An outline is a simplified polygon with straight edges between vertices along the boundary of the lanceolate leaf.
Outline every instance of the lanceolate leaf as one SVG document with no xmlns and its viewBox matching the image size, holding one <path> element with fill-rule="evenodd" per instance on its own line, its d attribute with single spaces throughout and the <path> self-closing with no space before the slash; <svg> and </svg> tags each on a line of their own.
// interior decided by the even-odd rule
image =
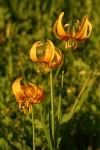
<svg viewBox="0 0 100 150">
<path fill-rule="evenodd" d="M 47 127 L 44 121 L 44 119 L 42 115 L 41 114 L 41 119 L 44 132 L 48 143 L 50 148 L 50 150 L 53 150 L 51 141 L 49 132 L 49 128 L 48 130 Z"/>
<path fill-rule="evenodd" d="M 74 113 L 77 111 L 79 111 L 81 107 L 85 100 L 86 101 L 88 99 L 89 93 L 90 92 L 93 85 L 96 79 L 97 78 L 91 78 L 91 80 L 89 76 L 88 81 L 87 83 L 87 80 L 83 87 L 80 93 L 79 92 L 79 96 L 76 100 L 71 110 L 68 114 L 63 115 L 61 122 L 62 123 L 66 123 L 72 118 Z"/>
</svg>

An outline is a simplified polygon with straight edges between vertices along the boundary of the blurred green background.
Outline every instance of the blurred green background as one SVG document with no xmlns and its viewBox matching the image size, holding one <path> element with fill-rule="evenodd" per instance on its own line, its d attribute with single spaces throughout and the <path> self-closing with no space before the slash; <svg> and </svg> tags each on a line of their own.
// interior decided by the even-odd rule
<svg viewBox="0 0 100 150">
<path fill-rule="evenodd" d="M 64 15 L 63 22 L 67 23 L 74 19 L 82 20 L 87 13 L 90 21 L 92 23 L 93 29 L 89 39 L 84 42 L 78 43 L 78 48 L 74 50 L 67 51 L 65 72 L 64 79 L 64 85 L 62 107 L 62 113 L 64 114 L 70 111 L 70 109 L 83 85 L 90 71 L 94 71 L 93 72 L 92 78 L 95 78 L 94 84 L 90 90 L 85 98 L 86 99 L 81 108 L 78 112 L 74 114 L 73 118 L 67 123 L 62 124 L 61 129 L 61 135 L 60 150 L 100 150 L 100 0 L 35 0 L 0 0 L 0 150 L 32 150 L 32 133 L 31 120 L 29 115 L 25 116 L 22 111 L 18 109 L 18 105 L 12 92 L 12 84 L 16 78 L 23 76 L 24 78 L 24 82 L 31 82 L 38 85 L 42 85 L 45 90 L 47 95 L 49 95 L 49 74 L 43 73 L 38 74 L 36 70 L 37 65 L 31 62 L 29 56 L 29 52 L 30 48 L 35 41 L 39 41 L 46 42 L 47 39 L 50 39 L 63 53 L 65 50 L 63 42 L 58 40 L 54 35 L 52 31 L 52 28 L 60 13 L 63 11 Z M 39 105 L 35 105 L 35 115 L 36 137 L 36 150 L 40 150 L 42 149 L 47 150 L 46 145 L 45 138 L 39 118 L 38 110 L 42 107 L 43 103 Z M 57 97 L 59 92 L 60 80 L 61 76 L 59 74 L 58 80 L 55 86 L 56 91 L 54 96 Z M 46 108 L 46 112 L 50 103 L 49 96 L 46 96 L 45 102 Z M 55 106 L 55 108 L 57 104 L 57 100 Z M 56 72 L 56 69 L 53 71 Z"/>
</svg>

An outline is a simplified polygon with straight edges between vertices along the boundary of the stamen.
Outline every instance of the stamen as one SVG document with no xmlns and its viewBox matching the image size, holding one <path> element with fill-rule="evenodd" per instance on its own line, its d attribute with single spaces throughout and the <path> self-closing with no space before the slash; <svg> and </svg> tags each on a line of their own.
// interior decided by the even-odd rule
<svg viewBox="0 0 100 150">
<path fill-rule="evenodd" d="M 25 106 L 21 107 L 23 108 L 24 114 L 26 114 L 26 107 Z"/>
<path fill-rule="evenodd" d="M 19 103 L 19 109 L 23 108 L 22 107 L 22 105 L 20 101 Z"/>
<path fill-rule="evenodd" d="M 29 115 L 32 111 L 32 105 L 29 105 Z"/>
</svg>

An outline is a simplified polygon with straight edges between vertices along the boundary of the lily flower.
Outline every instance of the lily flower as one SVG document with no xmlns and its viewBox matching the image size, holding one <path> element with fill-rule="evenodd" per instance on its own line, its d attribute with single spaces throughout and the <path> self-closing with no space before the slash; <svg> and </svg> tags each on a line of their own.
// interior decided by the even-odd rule
<svg viewBox="0 0 100 150">
<path fill-rule="evenodd" d="M 22 109 L 24 110 L 24 114 L 26 114 L 26 108 L 30 107 L 29 108 L 29 114 L 30 114 L 32 110 L 32 106 L 33 104 L 37 104 L 41 102 L 44 98 L 44 94 L 43 89 L 41 86 L 37 86 L 31 83 L 27 85 L 21 85 L 20 82 L 23 78 L 21 77 L 19 78 L 17 78 L 14 82 L 12 86 L 12 89 L 16 99 L 19 103 L 19 109 L 23 108 Z"/>
<path fill-rule="evenodd" d="M 37 62 L 38 64 L 42 65 L 43 69 L 42 67 L 43 70 L 45 67 L 51 68 L 54 68 L 60 65 L 61 64 L 63 59 L 62 60 L 62 55 L 60 50 L 54 46 L 54 44 L 49 40 L 47 40 L 47 43 L 43 43 L 40 41 L 35 42 L 32 46 L 30 50 L 30 58 L 33 62 Z M 44 52 L 42 58 L 38 58 L 37 55 L 37 51 L 40 47 L 42 51 L 43 46 L 45 46 Z"/>
<path fill-rule="evenodd" d="M 89 20 L 88 21 L 88 17 L 87 15 L 83 18 L 82 23 L 78 20 L 76 21 L 77 25 L 77 29 L 74 22 L 66 24 L 63 27 L 62 23 L 62 19 L 64 15 L 64 12 L 62 12 L 59 16 L 53 27 L 53 31 L 55 35 L 59 40 L 63 40 L 67 41 L 66 44 L 66 48 L 73 47 L 74 47 L 74 50 L 77 46 L 77 42 L 75 41 L 83 41 L 87 39 L 90 35 L 92 30 L 92 26 Z"/>
</svg>

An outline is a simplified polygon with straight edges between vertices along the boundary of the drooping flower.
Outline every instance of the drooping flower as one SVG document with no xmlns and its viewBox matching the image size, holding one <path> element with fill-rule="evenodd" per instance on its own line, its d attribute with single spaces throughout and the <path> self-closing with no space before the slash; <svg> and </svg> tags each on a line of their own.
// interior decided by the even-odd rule
<svg viewBox="0 0 100 150">
<path fill-rule="evenodd" d="M 44 98 L 45 97 L 44 94 L 43 88 L 40 86 L 36 86 L 36 85 L 31 83 L 27 85 L 21 85 L 20 82 L 23 78 L 21 77 L 19 78 L 17 78 L 14 82 L 12 86 L 12 89 L 16 99 L 19 103 L 19 109 L 23 108 L 21 109 L 23 109 L 25 114 L 26 114 L 26 108 L 30 107 L 29 108 L 29 114 L 30 114 L 32 110 L 32 106 L 33 104 L 37 104 L 41 102 Z"/>
<path fill-rule="evenodd" d="M 59 16 L 53 27 L 53 31 L 55 35 L 59 40 L 63 40 L 67 41 L 66 44 L 66 48 L 74 47 L 74 50 L 77 46 L 77 42 L 75 41 L 83 41 L 87 39 L 90 35 L 92 30 L 92 26 L 89 20 L 88 21 L 88 17 L 87 15 L 83 18 L 82 23 L 78 20 L 76 21 L 77 25 L 77 27 L 76 29 L 75 22 L 70 23 L 66 24 L 63 27 L 62 23 L 62 19 L 64 15 L 64 12 L 62 12 Z"/>
<path fill-rule="evenodd" d="M 40 41 L 35 42 L 32 46 L 30 50 L 30 58 L 33 62 L 37 62 L 38 64 L 42 65 L 43 68 L 47 67 L 50 68 L 54 68 L 58 66 L 62 63 L 63 58 L 60 50 L 54 46 L 54 44 L 49 40 L 47 40 L 47 43 L 43 43 Z M 40 47 L 42 52 L 42 46 L 45 46 L 44 52 L 42 57 L 40 58 L 37 57 L 37 52 Z"/>
</svg>

